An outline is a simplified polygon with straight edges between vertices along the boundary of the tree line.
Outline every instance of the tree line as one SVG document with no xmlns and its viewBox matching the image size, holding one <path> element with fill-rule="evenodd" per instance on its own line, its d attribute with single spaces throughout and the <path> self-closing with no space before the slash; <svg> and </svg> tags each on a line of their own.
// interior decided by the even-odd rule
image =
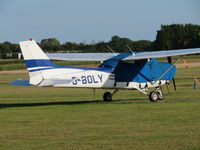
<svg viewBox="0 0 200 150">
<path fill-rule="evenodd" d="M 150 50 L 152 41 L 143 40 L 137 41 L 133 41 L 127 38 L 122 38 L 118 36 L 114 35 L 109 42 L 105 42 L 103 41 L 96 43 L 89 44 L 85 43 L 78 43 L 66 42 L 62 44 L 55 38 L 43 39 L 40 44 L 41 48 L 45 50 L 45 51 L 52 52 L 60 51 L 63 52 L 99 52 L 110 52 L 109 50 L 110 48 L 117 52 L 126 52 L 128 51 L 128 47 L 132 49 L 136 49 L 140 51 L 146 51 Z"/>
<path fill-rule="evenodd" d="M 134 41 L 130 39 L 126 38 L 123 38 L 116 35 L 112 37 L 110 41 L 106 42 L 102 41 L 95 43 L 89 44 L 81 42 L 82 43 L 66 42 L 62 44 L 55 38 L 42 39 L 40 43 L 38 43 L 45 52 L 86 52 L 84 53 L 93 52 L 110 52 L 110 48 L 114 50 L 116 52 L 126 52 L 131 51 L 128 49 L 132 49 L 134 51 L 148 51 L 169 50 L 174 49 L 195 48 L 200 47 L 200 25 L 188 24 L 173 24 L 171 25 L 161 25 L 161 30 L 157 31 L 156 40 L 154 41 L 144 40 Z M 2 58 L 6 58 L 11 57 L 7 54 L 17 53 L 21 52 L 18 44 L 14 44 L 7 41 L 3 43 L 0 43 L 0 57 Z M 12 55 L 13 58 L 15 56 L 13 55 Z"/>
</svg>

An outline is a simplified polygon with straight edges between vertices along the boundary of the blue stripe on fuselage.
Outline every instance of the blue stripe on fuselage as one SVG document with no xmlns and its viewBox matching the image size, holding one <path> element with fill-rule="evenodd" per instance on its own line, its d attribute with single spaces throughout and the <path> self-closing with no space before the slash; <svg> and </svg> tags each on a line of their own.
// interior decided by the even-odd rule
<svg viewBox="0 0 200 150">
<path fill-rule="evenodd" d="M 31 60 L 25 60 L 26 66 L 27 68 L 38 67 L 55 67 L 57 66 L 50 61 L 51 60 L 45 59 L 35 59 Z"/>
<path fill-rule="evenodd" d="M 30 68 L 37 67 L 49 67 L 47 68 L 43 68 L 39 69 L 29 70 L 29 72 L 39 71 L 43 70 L 56 69 L 78 69 L 85 70 L 100 71 L 111 73 L 113 71 L 112 68 L 94 68 L 78 67 L 62 66 L 58 66 L 52 63 L 50 60 L 46 59 L 36 59 L 38 60 L 34 59 L 36 60 L 25 60 L 25 61 L 27 68 L 32 69 Z"/>
</svg>

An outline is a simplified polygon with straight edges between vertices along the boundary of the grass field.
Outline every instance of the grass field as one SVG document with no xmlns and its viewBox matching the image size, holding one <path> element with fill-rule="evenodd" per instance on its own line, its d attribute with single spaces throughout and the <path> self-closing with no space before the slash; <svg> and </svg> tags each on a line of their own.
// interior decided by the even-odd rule
<svg viewBox="0 0 200 150">
<path fill-rule="evenodd" d="M 136 91 L 119 91 L 114 97 L 114 101 L 108 103 L 102 102 L 102 95 L 106 90 L 97 90 L 95 101 L 93 98 L 93 91 L 89 89 L 56 88 L 26 87 L 11 86 L 7 84 L 17 78 L 28 79 L 28 74 L 19 72 L 9 73 L 5 72 L 0 74 L 0 150 L 62 150 L 66 149 L 73 150 L 92 150 L 96 149 L 107 150 L 131 150 L 135 149 L 140 150 L 200 150 L 200 88 L 193 90 L 193 80 L 188 72 L 194 72 L 199 78 L 200 74 L 200 67 L 195 67 L 188 70 L 181 68 L 177 70 L 176 78 L 178 90 L 175 92 L 170 84 L 170 95 L 164 87 L 165 100 L 157 103 L 151 103 L 146 96 Z"/>
</svg>

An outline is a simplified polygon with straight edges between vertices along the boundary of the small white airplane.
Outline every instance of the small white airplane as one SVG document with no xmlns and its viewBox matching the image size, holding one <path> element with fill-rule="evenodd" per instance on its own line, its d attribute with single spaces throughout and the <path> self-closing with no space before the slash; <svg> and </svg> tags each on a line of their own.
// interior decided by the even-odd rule
<svg viewBox="0 0 200 150">
<path fill-rule="evenodd" d="M 114 94 L 120 89 L 135 89 L 149 96 L 150 101 L 155 102 L 163 99 L 163 94 L 161 88 L 164 84 L 169 84 L 169 81 L 173 79 L 176 71 L 175 65 L 177 61 L 181 59 L 183 55 L 196 54 L 200 54 L 200 48 L 178 50 L 160 51 L 150 52 L 132 53 L 134 52 L 126 53 L 71 53 L 59 54 L 55 53 L 51 54 L 45 54 L 33 39 L 28 41 L 24 41 L 19 43 L 25 62 L 30 78 L 29 83 L 32 85 L 42 86 L 63 87 L 90 88 L 94 89 L 98 88 L 107 89 L 115 89 L 113 93 L 105 92 L 103 96 L 104 101 L 111 101 Z M 66 67 L 58 66 L 52 63 L 49 58 L 54 59 L 60 60 L 79 61 L 102 61 L 101 65 L 97 68 L 71 67 Z M 170 57 L 173 56 L 180 56 L 175 63 L 159 62 L 154 58 L 165 57 Z M 148 92 L 148 88 L 155 88 L 152 92 Z"/>
</svg>

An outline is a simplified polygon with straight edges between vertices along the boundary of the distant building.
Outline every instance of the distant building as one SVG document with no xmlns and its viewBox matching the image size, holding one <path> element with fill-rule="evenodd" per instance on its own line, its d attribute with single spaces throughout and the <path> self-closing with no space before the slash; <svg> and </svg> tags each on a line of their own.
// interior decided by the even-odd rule
<svg viewBox="0 0 200 150">
<path fill-rule="evenodd" d="M 5 54 L 1 54 L 0 57 L 0 58 L 5 59 L 22 59 L 23 57 L 22 58 L 22 53 L 3 53 Z"/>
<path fill-rule="evenodd" d="M 17 53 L 17 59 L 22 59 L 22 53 Z"/>
</svg>

